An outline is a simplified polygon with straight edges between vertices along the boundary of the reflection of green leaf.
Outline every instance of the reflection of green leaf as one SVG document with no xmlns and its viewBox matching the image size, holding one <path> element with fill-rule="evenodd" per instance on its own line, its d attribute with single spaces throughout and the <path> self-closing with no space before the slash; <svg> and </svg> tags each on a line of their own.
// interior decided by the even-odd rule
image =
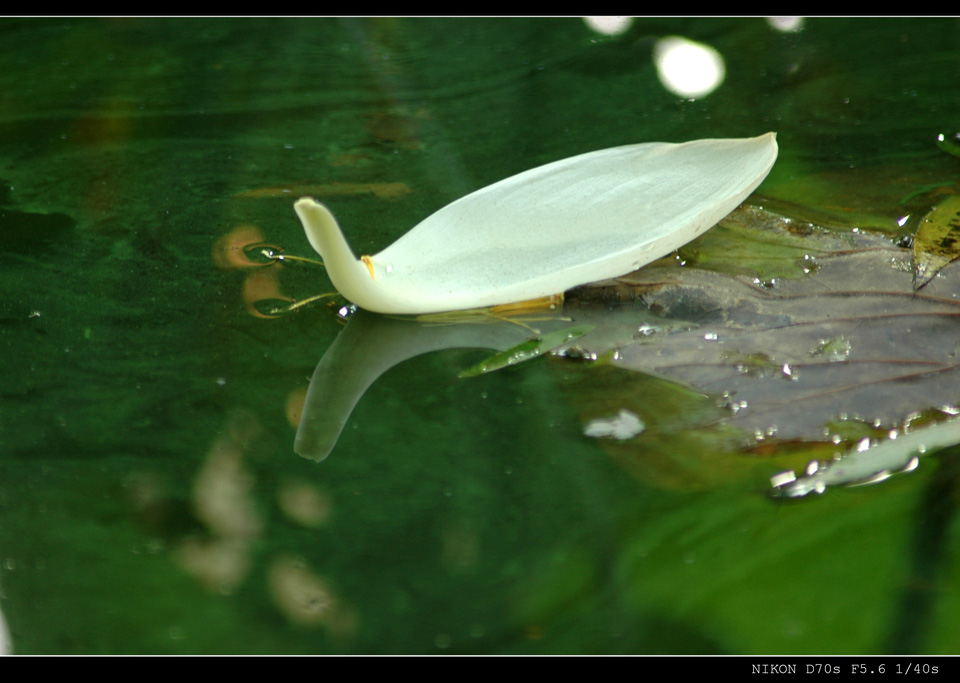
<svg viewBox="0 0 960 683">
<path fill-rule="evenodd" d="M 525 581 L 518 593 L 513 610 L 517 621 L 524 625 L 534 625 L 555 618 L 592 595 L 596 589 L 598 574 L 593 556 L 578 547 L 559 549 L 538 567 L 533 579 Z"/>
<path fill-rule="evenodd" d="M 957 135 L 952 136 L 953 140 L 948 140 L 946 135 L 940 134 L 938 137 L 937 146 L 943 151 L 956 157 L 960 157 L 960 144 L 953 141 L 958 139 Z"/>
<path fill-rule="evenodd" d="M 899 232 L 898 219 L 903 215 L 903 207 L 897 203 L 899 199 L 911 192 L 917 183 L 914 179 L 902 179 L 895 170 L 871 169 L 865 178 L 865 172 L 857 169 L 844 172 L 826 173 L 799 178 L 779 187 L 766 187 L 767 196 L 754 196 L 752 200 L 768 210 L 826 227 L 841 229 L 874 229 L 892 233 Z"/>
<path fill-rule="evenodd" d="M 914 286 L 917 290 L 928 282 L 946 265 L 960 255 L 960 196 L 950 196 L 939 204 L 923 218 L 914 239 L 913 250 Z"/>
<path fill-rule="evenodd" d="M 918 186 L 899 202 L 900 205 L 906 205 L 912 200 L 933 192 L 942 188 L 948 188 L 953 186 L 953 181 L 940 181 Z"/>
<path fill-rule="evenodd" d="M 580 325 L 549 333 L 544 335 L 539 339 L 529 340 L 502 352 L 496 354 L 461 372 L 459 377 L 472 377 L 504 368 L 538 357 L 566 343 L 584 335 L 593 329 L 594 325 Z"/>
</svg>

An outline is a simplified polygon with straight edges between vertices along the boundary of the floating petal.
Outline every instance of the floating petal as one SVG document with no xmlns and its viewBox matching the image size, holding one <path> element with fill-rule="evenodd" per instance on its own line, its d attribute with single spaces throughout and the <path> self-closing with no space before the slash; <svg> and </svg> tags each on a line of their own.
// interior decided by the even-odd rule
<svg viewBox="0 0 960 683">
<path fill-rule="evenodd" d="M 778 149 L 774 132 L 754 138 L 700 140 L 681 144 L 647 143 L 601 150 L 548 164 L 506 179 L 461 198 L 428 217 L 387 249 L 373 256 L 355 256 L 330 210 L 311 198 L 302 198 L 294 204 L 311 245 L 322 257 L 334 286 L 350 301 L 363 308 L 380 313 L 417 314 L 487 307 L 551 295 L 580 285 L 628 273 L 667 254 L 699 236 L 738 206 L 764 179 L 775 162 Z"/>
</svg>

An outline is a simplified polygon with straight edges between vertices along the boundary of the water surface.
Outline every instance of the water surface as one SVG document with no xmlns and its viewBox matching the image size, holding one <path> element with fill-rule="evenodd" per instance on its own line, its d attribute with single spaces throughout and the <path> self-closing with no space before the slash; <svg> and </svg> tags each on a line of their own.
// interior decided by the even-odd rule
<svg viewBox="0 0 960 683">
<path fill-rule="evenodd" d="M 694 403 L 658 378 L 562 358 L 544 358 L 468 380 L 456 376 L 490 352 L 457 347 L 415 356 L 388 369 L 361 395 L 331 453 L 320 462 L 294 453 L 296 426 L 313 368 L 345 327 L 324 303 L 276 319 L 259 316 L 252 302 L 264 296 L 300 298 L 330 290 L 321 269 L 295 264 L 259 269 L 236 268 L 237 245 L 258 239 L 310 256 L 291 204 L 301 192 L 331 205 L 359 253 L 378 252 L 431 212 L 463 194 L 541 163 L 618 144 L 779 133 L 780 161 L 761 190 L 825 212 L 861 200 L 861 213 L 923 184 L 950 184 L 958 162 L 935 147 L 937 133 L 956 133 L 957 20 L 808 19 L 797 32 L 778 31 L 763 19 L 641 19 L 617 36 L 604 36 L 575 19 L 8 19 L 0 23 L 0 255 L 0 342 L 5 360 L 0 393 L 0 606 L 16 653 L 954 653 L 960 637 L 956 514 L 957 450 L 930 455 L 917 470 L 875 486 L 835 490 L 795 504 L 770 500 L 770 476 L 797 463 L 782 450 L 731 452 L 729 433 L 697 432 L 689 439 L 648 435 L 632 445 L 585 437 L 582 426 L 603 397 L 629 395 L 684 420 Z M 726 78 L 710 95 L 688 100 L 664 89 L 651 58 L 657 38 L 674 34 L 712 46 L 725 60 Z M 843 171 L 845 199 L 832 202 L 821 193 Z"/>
</svg>

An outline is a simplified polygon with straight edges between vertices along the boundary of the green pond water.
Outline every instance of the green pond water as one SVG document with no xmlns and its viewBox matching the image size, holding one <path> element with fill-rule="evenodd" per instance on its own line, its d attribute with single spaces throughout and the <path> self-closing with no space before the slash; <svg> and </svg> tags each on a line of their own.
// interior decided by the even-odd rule
<svg viewBox="0 0 960 683">
<path fill-rule="evenodd" d="M 694 654 L 953 653 L 960 651 L 960 529 L 955 521 L 960 479 L 956 447 L 923 456 L 917 469 L 872 486 L 838 487 L 799 501 L 774 500 L 769 478 L 810 460 L 811 439 L 746 441 L 720 419 L 719 401 L 661 378 L 599 362 L 547 356 L 474 378 L 457 376 L 492 353 L 469 344 L 424 346 L 372 374 L 328 454 L 298 455 L 293 446 L 311 376 L 330 345 L 364 318 L 343 323 L 324 301 L 280 317 L 264 316 L 257 300 L 306 297 L 332 290 L 321 268 L 295 262 L 255 269 L 243 260 L 243 245 L 261 241 L 312 257 L 291 205 L 299 195 L 312 194 L 332 207 L 358 253 L 376 253 L 444 204 L 496 180 L 553 160 L 615 145 L 778 133 L 781 157 L 759 194 L 813 223 L 896 230 L 897 207 L 956 190 L 960 161 L 936 147 L 937 136 L 960 129 L 960 23 L 955 19 L 809 19 L 796 31 L 779 31 L 764 19 L 636 19 L 622 34 L 602 35 L 577 18 L 560 19 L 4 19 L 0 26 L 0 478 L 0 644 L 13 653 L 690 653 Z M 690 99 L 671 93 L 661 84 L 652 56 L 657 39 L 671 34 L 709 45 L 724 57 L 726 78 L 711 94 Z M 587 418 L 616 412 L 627 396 L 649 429 L 626 442 L 584 436 Z M 401 344 L 374 325 L 364 348 L 337 365 L 344 377 L 360 377 Z M 343 413 L 340 395 L 324 395 L 307 406 L 314 420 Z M 723 247 L 703 242 L 703 262 Z"/>
</svg>

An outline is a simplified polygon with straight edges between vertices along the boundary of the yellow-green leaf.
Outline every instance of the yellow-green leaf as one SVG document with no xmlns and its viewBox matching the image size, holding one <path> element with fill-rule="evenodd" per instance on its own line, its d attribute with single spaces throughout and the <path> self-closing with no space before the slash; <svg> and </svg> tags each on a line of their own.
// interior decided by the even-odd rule
<svg viewBox="0 0 960 683">
<path fill-rule="evenodd" d="M 915 236 L 913 253 L 914 288 L 919 289 L 932 279 L 942 268 L 960 255 L 960 196 L 951 196 L 944 200 L 923 218 Z"/>
<path fill-rule="evenodd" d="M 594 325 L 580 325 L 545 334 L 539 339 L 528 340 L 511 348 L 496 354 L 461 372 L 459 377 L 471 377 L 501 369 L 510 366 L 538 357 L 572 340 L 582 336 L 594 328 Z"/>
</svg>

